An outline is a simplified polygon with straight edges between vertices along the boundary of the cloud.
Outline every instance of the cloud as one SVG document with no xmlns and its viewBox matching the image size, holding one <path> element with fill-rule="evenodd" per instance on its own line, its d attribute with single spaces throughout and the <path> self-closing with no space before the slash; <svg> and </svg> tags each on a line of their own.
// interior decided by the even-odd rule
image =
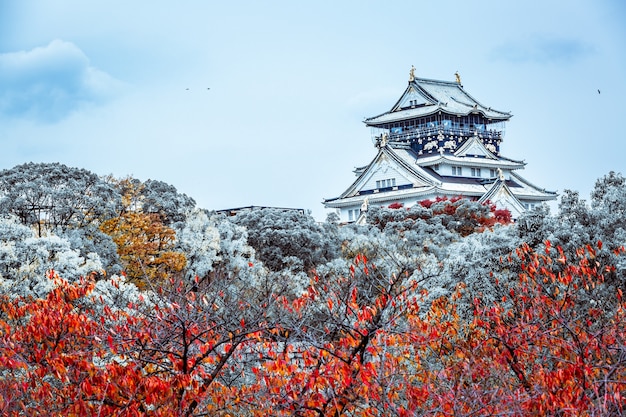
<svg viewBox="0 0 626 417">
<path fill-rule="evenodd" d="M 583 42 L 575 39 L 559 38 L 544 36 L 534 36 L 526 41 L 518 42 L 509 42 L 498 46 L 491 51 L 491 56 L 493 59 L 518 63 L 528 62 L 532 63 L 549 64 L 547 63 L 568 64 L 574 62 L 587 55 L 593 53 L 593 48 Z"/>
<path fill-rule="evenodd" d="M 0 116 L 25 118 L 47 123 L 59 121 L 86 105 L 101 104 L 115 96 L 121 89 L 122 83 L 104 72 L 90 65 L 88 57 L 73 43 L 55 39 L 45 47 L 38 47 L 31 50 L 0 54 Z"/>
</svg>

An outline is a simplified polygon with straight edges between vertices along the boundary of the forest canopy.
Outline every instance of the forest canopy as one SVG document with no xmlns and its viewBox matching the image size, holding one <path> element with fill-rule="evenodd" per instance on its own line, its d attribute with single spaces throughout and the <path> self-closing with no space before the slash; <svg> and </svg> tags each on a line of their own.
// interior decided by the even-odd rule
<svg viewBox="0 0 626 417">
<path fill-rule="evenodd" d="M 56 163 L 26 164 L 0 171 L 0 407 L 1 415 L 236 416 L 539 415 L 623 415 L 626 392 L 626 306 L 623 296 L 626 291 L 626 178 L 614 171 L 597 180 L 588 202 L 569 189 L 562 193 L 556 214 L 541 205 L 513 222 L 508 212 L 464 198 L 428 200 L 414 206 L 369 207 L 366 225 L 338 224 L 333 216 L 323 223 L 298 210 L 252 209 L 228 216 L 198 207 L 193 199 L 161 181 L 106 177 Z"/>
</svg>

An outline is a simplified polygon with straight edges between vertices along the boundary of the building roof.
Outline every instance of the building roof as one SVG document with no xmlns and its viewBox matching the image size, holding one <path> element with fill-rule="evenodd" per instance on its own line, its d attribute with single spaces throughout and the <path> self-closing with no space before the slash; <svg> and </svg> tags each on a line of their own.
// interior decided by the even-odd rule
<svg viewBox="0 0 626 417">
<path fill-rule="evenodd" d="M 526 210 L 518 198 L 512 191 L 507 184 L 507 182 L 502 179 L 498 179 L 493 183 L 489 189 L 477 202 L 484 203 L 490 202 L 501 208 L 505 208 L 509 210 L 514 218 L 518 217 Z"/>
<path fill-rule="evenodd" d="M 474 156 L 467 156 L 444 153 L 437 153 L 430 156 L 423 156 L 419 157 L 419 165 L 423 167 L 435 165 L 442 163 L 446 163 L 461 166 L 484 167 L 507 169 L 520 169 L 524 167 L 525 163 L 521 161 L 517 161 L 506 158 L 499 158 L 493 159 L 478 155 Z M 418 161 L 418 156 L 412 149 L 396 148 L 392 151 L 404 161 L 409 164 L 417 165 Z"/>
<path fill-rule="evenodd" d="M 450 195 L 474 198 L 490 198 L 503 187 L 507 188 L 498 194 L 507 193 L 515 197 L 508 203 L 516 210 L 520 206 L 519 199 L 541 201 L 556 199 L 556 192 L 547 191 L 532 184 L 513 171 L 524 167 L 523 163 L 483 158 L 462 157 L 446 154 L 433 156 L 431 160 L 419 159 L 411 149 L 395 149 L 388 145 L 380 148 L 375 158 L 363 169 L 351 186 L 338 197 L 323 200 L 326 207 L 345 207 L 357 204 L 367 198 L 372 203 L 392 202 L 414 198 L 423 199 L 436 195 Z M 482 162 L 486 166 L 506 170 L 510 175 L 509 179 L 442 176 L 428 166 L 443 161 L 476 166 Z M 365 186 L 385 164 L 409 181 L 405 184 L 380 190 L 369 189 Z M 499 188 L 494 189 L 497 183 Z"/>
<path fill-rule="evenodd" d="M 505 121 L 512 117 L 511 113 L 499 111 L 483 105 L 466 92 L 460 82 L 441 81 L 414 77 L 409 83 L 406 89 L 400 98 L 388 112 L 364 120 L 368 126 L 378 126 L 393 122 L 421 117 L 435 114 L 440 111 L 451 115 L 464 116 L 473 113 L 481 113 L 484 117 L 498 121 Z"/>
<path fill-rule="evenodd" d="M 332 199 L 325 199 L 324 203 L 353 196 L 358 195 L 367 181 L 376 171 L 382 163 L 388 163 L 392 165 L 406 178 L 410 180 L 414 188 L 432 188 L 433 186 L 440 185 L 440 181 L 434 178 L 426 172 L 423 168 L 416 164 L 409 162 L 398 156 L 395 150 L 388 146 L 385 146 L 380 148 L 377 154 L 371 162 L 366 167 L 359 169 L 359 176 L 339 197 Z"/>
<path fill-rule="evenodd" d="M 241 212 L 247 211 L 268 209 L 277 210 L 286 212 L 293 211 L 297 212 L 300 214 L 305 215 L 305 209 L 293 208 L 278 207 L 266 206 L 258 206 L 252 205 L 248 206 L 233 208 L 216 210 L 215 213 L 219 214 L 223 214 L 227 216 L 233 216 Z"/>
</svg>

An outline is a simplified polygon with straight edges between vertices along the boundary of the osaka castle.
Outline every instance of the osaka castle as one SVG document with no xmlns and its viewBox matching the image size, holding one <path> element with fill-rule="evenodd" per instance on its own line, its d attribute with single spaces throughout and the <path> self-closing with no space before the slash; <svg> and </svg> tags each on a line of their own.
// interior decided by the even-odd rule
<svg viewBox="0 0 626 417">
<path fill-rule="evenodd" d="M 507 208 L 515 219 L 537 204 L 557 198 L 556 192 L 547 191 L 529 182 L 520 175 L 525 166 L 525 162 L 503 156 L 500 150 L 504 135 L 506 122 L 512 117 L 512 113 L 496 110 L 482 104 L 465 90 L 457 72 L 455 81 L 441 81 L 416 77 L 412 66 L 406 89 L 390 110 L 379 115 L 365 119 L 365 124 L 371 128 L 377 154 L 369 164 L 355 169 L 356 179 L 340 196 L 323 200 L 325 207 L 336 209 L 342 222 L 362 221 L 362 214 L 370 206 L 387 206 L 396 203 L 409 207 L 421 201 L 441 197 L 462 197 L 496 205 L 500 209 Z"/>
</svg>

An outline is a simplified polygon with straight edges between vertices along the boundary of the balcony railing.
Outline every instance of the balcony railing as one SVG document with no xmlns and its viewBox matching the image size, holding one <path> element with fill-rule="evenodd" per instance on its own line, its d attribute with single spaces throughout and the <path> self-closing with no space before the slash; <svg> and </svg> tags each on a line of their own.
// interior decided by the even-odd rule
<svg viewBox="0 0 626 417">
<path fill-rule="evenodd" d="M 484 139 L 502 140 L 504 134 L 503 130 L 488 129 L 475 127 L 474 126 L 468 127 L 438 125 L 434 126 L 425 126 L 417 128 L 399 128 L 383 129 L 377 128 L 372 130 L 373 139 L 380 140 L 385 133 L 389 141 L 412 141 L 416 139 L 437 136 L 440 134 L 447 136 L 467 137 L 476 135 Z"/>
</svg>

